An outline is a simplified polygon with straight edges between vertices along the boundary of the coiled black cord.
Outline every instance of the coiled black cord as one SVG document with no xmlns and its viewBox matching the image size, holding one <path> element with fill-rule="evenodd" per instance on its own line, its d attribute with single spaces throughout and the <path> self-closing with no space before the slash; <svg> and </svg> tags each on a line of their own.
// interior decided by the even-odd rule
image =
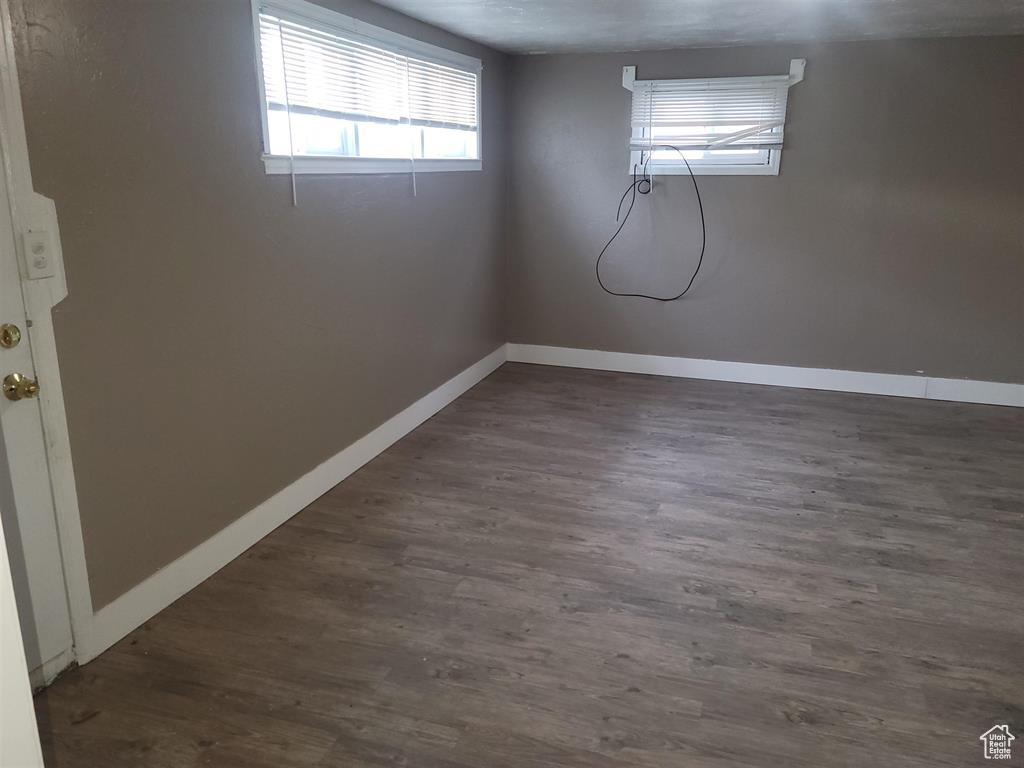
<svg viewBox="0 0 1024 768">
<path fill-rule="evenodd" d="M 661 302 L 671 302 L 682 298 L 690 291 L 702 266 L 706 250 L 707 236 L 705 216 L 699 188 L 693 171 L 682 150 L 672 145 L 653 145 L 651 149 L 670 149 L 677 152 L 685 164 L 694 188 L 700 214 L 702 238 L 702 242 L 697 266 L 685 288 L 678 294 L 666 297 L 630 292 L 619 292 L 609 289 L 601 278 L 601 263 L 610 248 L 622 232 L 634 207 L 638 195 L 649 195 L 653 189 L 649 168 L 653 152 L 648 152 L 642 167 L 642 176 L 637 176 L 638 166 L 634 166 L 633 181 L 623 194 L 617 210 L 616 221 L 620 225 L 599 254 L 595 266 L 596 277 L 601 288 L 607 293 L 614 296 L 640 298 Z M 622 206 L 632 193 L 632 196 L 624 217 L 622 215 Z"/>
</svg>

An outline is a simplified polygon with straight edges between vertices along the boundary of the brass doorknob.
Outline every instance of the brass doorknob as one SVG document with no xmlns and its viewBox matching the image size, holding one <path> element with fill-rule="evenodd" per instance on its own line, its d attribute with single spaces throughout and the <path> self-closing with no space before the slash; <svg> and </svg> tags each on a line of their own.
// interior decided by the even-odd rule
<svg viewBox="0 0 1024 768">
<path fill-rule="evenodd" d="M 17 346 L 21 339 L 21 332 L 17 325 L 9 323 L 0 324 L 0 347 L 9 349 Z"/>
<path fill-rule="evenodd" d="M 39 385 L 37 381 L 18 373 L 11 373 L 4 378 L 2 385 L 4 396 L 13 401 L 17 401 L 23 399 L 36 397 L 39 391 Z"/>
</svg>

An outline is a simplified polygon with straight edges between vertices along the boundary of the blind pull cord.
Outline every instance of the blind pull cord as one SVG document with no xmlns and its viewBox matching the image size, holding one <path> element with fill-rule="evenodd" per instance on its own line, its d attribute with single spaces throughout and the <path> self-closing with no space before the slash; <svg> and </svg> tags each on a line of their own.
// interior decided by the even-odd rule
<svg viewBox="0 0 1024 768">
<path fill-rule="evenodd" d="M 406 91 L 406 110 L 408 125 L 412 186 L 414 198 L 418 197 L 416 166 L 414 133 L 413 129 L 411 113 L 411 98 L 410 71 L 409 58 L 405 57 Z"/>
<path fill-rule="evenodd" d="M 655 100 L 655 91 L 657 87 L 657 83 L 653 82 L 649 94 L 648 136 L 649 141 L 648 156 L 649 171 L 648 178 L 648 194 L 652 194 L 654 189 L 654 170 L 653 155 L 654 147 L 653 124 L 653 116 Z"/>
<path fill-rule="evenodd" d="M 279 40 L 282 59 L 282 66 L 285 102 L 288 128 L 290 171 L 292 198 L 293 207 L 298 207 L 293 133 L 291 104 L 289 90 L 287 61 L 285 56 L 284 35 L 280 19 L 278 23 Z"/>
</svg>

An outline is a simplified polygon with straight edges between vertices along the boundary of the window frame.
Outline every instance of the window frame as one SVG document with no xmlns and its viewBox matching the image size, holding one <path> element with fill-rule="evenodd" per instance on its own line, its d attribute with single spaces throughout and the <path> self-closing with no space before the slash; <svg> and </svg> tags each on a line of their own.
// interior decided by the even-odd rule
<svg viewBox="0 0 1024 768">
<path fill-rule="evenodd" d="M 393 174 L 483 171 L 483 64 L 480 59 L 453 51 L 373 25 L 305 0 L 251 0 L 255 61 L 259 90 L 259 107 L 262 135 L 262 159 L 266 174 L 305 175 Z M 472 72 L 477 75 L 476 100 L 477 122 L 476 138 L 477 159 L 421 159 L 294 155 L 271 154 L 266 90 L 264 76 L 259 14 L 265 11 L 283 13 L 292 21 L 313 25 L 339 35 L 348 36 L 395 53 Z"/>
<path fill-rule="evenodd" d="M 767 162 L 751 163 L 708 162 L 704 160 L 689 160 L 689 168 L 682 160 L 672 163 L 651 162 L 650 167 L 654 175 L 689 175 L 692 169 L 693 175 L 739 175 L 777 176 L 780 172 L 783 147 L 767 149 Z M 636 85 L 640 82 L 636 76 L 636 66 L 625 66 L 623 70 L 623 87 L 630 91 L 630 145 L 637 139 L 646 139 L 651 134 L 647 128 L 641 128 L 639 137 L 634 135 L 635 126 L 632 119 L 636 94 Z M 788 80 L 788 89 L 804 80 L 806 59 L 791 59 Z M 642 163 L 646 150 L 630 148 L 627 173 L 632 176 Z M 759 82 L 775 78 L 776 76 L 755 77 L 697 78 L 702 81 Z M 784 131 L 788 110 L 788 95 L 782 111 Z M 659 81 L 641 81 L 646 83 Z"/>
</svg>

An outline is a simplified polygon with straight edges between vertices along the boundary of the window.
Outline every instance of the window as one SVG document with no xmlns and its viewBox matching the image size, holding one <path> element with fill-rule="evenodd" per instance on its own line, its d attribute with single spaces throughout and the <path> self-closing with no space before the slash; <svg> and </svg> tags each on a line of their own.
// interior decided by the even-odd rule
<svg viewBox="0 0 1024 768">
<path fill-rule="evenodd" d="M 627 67 L 623 83 L 633 91 L 630 148 L 630 170 L 648 163 L 655 173 L 686 174 L 688 170 L 680 155 L 684 156 L 695 174 L 778 174 L 783 141 L 789 87 L 802 79 L 804 60 L 793 60 L 790 75 L 740 78 L 635 81 L 635 68 Z"/>
<path fill-rule="evenodd" d="M 481 170 L 481 142 L 479 116 L 481 61 L 382 30 L 302 0 L 253 0 L 262 102 L 266 172 L 271 173 L 376 173 Z"/>
</svg>

